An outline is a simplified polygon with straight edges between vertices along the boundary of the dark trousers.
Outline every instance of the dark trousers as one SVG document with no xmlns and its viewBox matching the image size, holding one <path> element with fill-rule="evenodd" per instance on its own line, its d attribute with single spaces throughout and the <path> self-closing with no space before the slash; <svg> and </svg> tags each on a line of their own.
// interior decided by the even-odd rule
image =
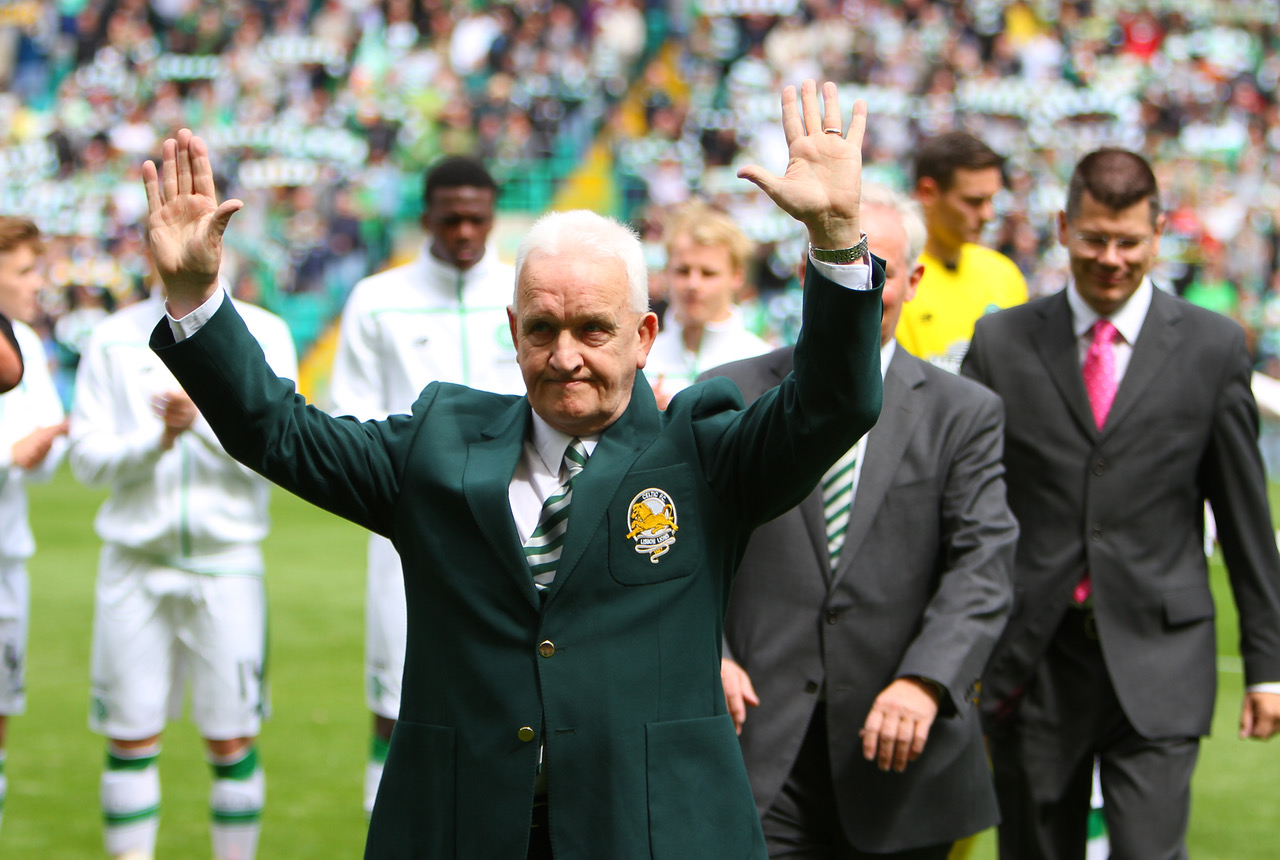
<svg viewBox="0 0 1280 860">
<path fill-rule="evenodd" d="M 871 854 L 860 851 L 850 844 L 841 824 L 835 801 L 828 749 L 825 705 L 820 703 L 815 711 L 793 768 L 778 796 L 762 820 L 766 843 L 771 858 L 795 860 L 945 860 L 951 847 L 950 843 L 889 854 Z"/>
<path fill-rule="evenodd" d="M 1190 808 L 1190 780 L 1198 754 L 1199 738 L 1147 739 L 1138 734 L 1123 713 L 1104 663 L 1091 610 L 1069 609 L 1008 728 L 990 736 L 990 749 L 1002 820 L 999 829 L 1000 860 L 1084 860 L 1094 761 L 1098 760 L 1112 860 L 1186 860 L 1185 838 Z"/>
</svg>

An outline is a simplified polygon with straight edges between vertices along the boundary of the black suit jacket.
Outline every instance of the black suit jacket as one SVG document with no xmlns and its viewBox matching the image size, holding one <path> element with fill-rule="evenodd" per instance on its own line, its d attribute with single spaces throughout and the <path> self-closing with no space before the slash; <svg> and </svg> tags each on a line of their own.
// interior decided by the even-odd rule
<svg viewBox="0 0 1280 860">
<path fill-rule="evenodd" d="M 1156 290 L 1103 431 L 1097 431 L 1084 389 L 1070 308 L 1063 292 L 979 319 L 962 371 L 987 385 L 1004 399 L 1008 418 L 1005 457 L 1010 503 L 1022 529 L 1016 564 L 1014 613 L 985 673 L 983 703 L 994 730 L 1015 710 L 1019 690 L 1027 683 L 1069 604 L 1074 585 L 1089 570 L 1101 650 L 1124 713 L 1139 733 L 1149 738 L 1199 736 L 1209 732 L 1216 684 L 1214 610 L 1203 549 L 1203 502 L 1211 501 L 1239 613 L 1246 683 L 1280 681 L 1280 565 L 1267 497 L 1265 472 L 1257 444 L 1258 418 L 1250 386 L 1251 366 L 1239 324 Z"/>
<path fill-rule="evenodd" d="M 868 437 L 846 542 L 837 570 L 830 570 L 820 488 L 793 510 L 756 529 L 732 591 L 726 626 L 727 647 L 751 677 L 762 704 L 748 714 L 740 740 L 759 811 L 766 812 L 791 771 L 823 684 L 826 688 L 828 739 L 837 805 L 848 840 L 862 851 L 882 853 L 948 842 L 995 824 L 998 815 L 973 697 L 983 665 L 1004 624 L 1012 599 L 1011 577 L 1017 526 L 1006 505 L 1001 458 L 1003 417 L 1000 401 L 986 389 L 918 360 L 899 347 L 887 369 L 881 418 Z M 947 689 L 923 755 L 902 773 L 883 773 L 863 758 L 859 731 L 878 693 L 896 677 L 918 675 L 937 681 Z M 790 348 L 713 370 L 736 381 L 749 401 L 780 383 L 791 367 Z"/>
</svg>

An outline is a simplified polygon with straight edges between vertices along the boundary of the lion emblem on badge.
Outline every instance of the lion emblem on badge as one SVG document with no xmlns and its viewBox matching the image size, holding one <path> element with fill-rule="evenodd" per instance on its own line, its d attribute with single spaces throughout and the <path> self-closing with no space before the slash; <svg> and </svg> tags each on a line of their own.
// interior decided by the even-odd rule
<svg viewBox="0 0 1280 860">
<path fill-rule="evenodd" d="M 678 529 L 676 509 L 673 500 L 665 491 L 657 488 L 649 488 L 636 495 L 631 502 L 629 521 L 630 530 L 626 538 L 635 541 L 635 552 L 642 554 L 647 554 L 651 563 L 655 563 L 670 550 L 676 541 L 675 534 Z"/>
</svg>

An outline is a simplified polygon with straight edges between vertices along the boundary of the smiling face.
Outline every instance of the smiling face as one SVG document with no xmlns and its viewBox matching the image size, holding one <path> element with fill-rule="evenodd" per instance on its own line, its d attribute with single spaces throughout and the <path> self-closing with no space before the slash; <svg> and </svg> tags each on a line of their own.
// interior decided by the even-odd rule
<svg viewBox="0 0 1280 860">
<path fill-rule="evenodd" d="M 551 255 L 536 252 L 524 262 L 516 292 L 516 303 L 508 312 L 519 363 L 533 410 L 555 429 L 580 437 L 601 432 L 622 415 L 629 403 L 637 369 L 643 368 L 658 328 L 655 314 L 632 309 L 625 265 L 620 259 L 579 254 Z"/>
<path fill-rule="evenodd" d="M 697 243 L 689 235 L 678 235 L 670 244 L 667 272 L 669 289 L 676 318 L 683 326 L 700 327 L 729 318 L 733 300 L 744 282 L 745 272 L 734 267 L 729 248 L 723 245 Z"/>
<path fill-rule="evenodd" d="M 1120 309 L 1134 293 L 1156 260 L 1164 221 L 1162 214 L 1152 223 L 1151 202 L 1145 199 L 1124 209 L 1111 210 L 1086 191 L 1081 196 L 1078 211 L 1069 221 L 1065 213 L 1059 213 L 1059 239 L 1068 251 L 1074 286 L 1081 298 L 1098 314 L 1108 316 Z"/>
</svg>

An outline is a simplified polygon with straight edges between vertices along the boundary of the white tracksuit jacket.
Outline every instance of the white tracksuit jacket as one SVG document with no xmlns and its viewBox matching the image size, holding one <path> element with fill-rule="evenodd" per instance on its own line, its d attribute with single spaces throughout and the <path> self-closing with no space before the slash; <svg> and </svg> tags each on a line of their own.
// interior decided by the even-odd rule
<svg viewBox="0 0 1280 860">
<path fill-rule="evenodd" d="M 38 428 L 55 425 L 63 420 L 64 412 L 49 370 L 46 355 L 40 337 L 27 325 L 14 321 L 13 326 L 24 361 L 23 380 L 16 388 L 0 396 L 0 561 L 22 561 L 33 556 L 35 545 L 28 519 L 28 507 L 25 484 L 48 481 L 56 470 L 66 450 L 66 437 L 57 438 L 44 460 L 29 472 L 12 463 L 13 444 Z"/>
<path fill-rule="evenodd" d="M 202 416 L 165 452 L 159 446 L 164 424 L 152 407 L 153 397 L 180 386 L 148 346 L 150 333 L 166 312 L 160 297 L 156 295 L 114 313 L 95 328 L 78 368 L 70 431 L 70 464 L 75 477 L 88 486 L 109 486 L 112 491 L 95 518 L 95 528 L 101 539 L 168 566 L 197 573 L 262 573 L 260 542 L 268 532 L 269 487 L 266 481 L 234 461 L 224 451 Z M 282 377 L 297 380 L 297 360 L 293 340 L 284 321 L 263 309 L 236 301 L 236 307 L 259 342 L 272 368 Z"/>
<path fill-rule="evenodd" d="M 330 380 L 331 413 L 366 420 L 385 418 L 388 414 L 408 412 L 424 387 L 432 381 L 445 381 L 503 393 L 525 392 L 504 309 L 513 302 L 514 268 L 498 261 L 492 248 L 470 269 L 463 272 L 431 255 L 425 243 L 416 260 L 363 279 L 354 287 L 343 311 L 339 343 Z"/>
<path fill-rule="evenodd" d="M 667 326 L 658 334 L 651 349 L 643 372 L 652 385 L 670 396 L 690 386 L 702 372 L 729 362 L 754 357 L 771 351 L 769 344 L 747 330 L 741 311 L 735 305 L 727 320 L 705 324 L 698 354 L 692 353 L 686 349 L 683 338 L 682 327 L 674 318 L 674 313 L 669 310 Z"/>
</svg>

